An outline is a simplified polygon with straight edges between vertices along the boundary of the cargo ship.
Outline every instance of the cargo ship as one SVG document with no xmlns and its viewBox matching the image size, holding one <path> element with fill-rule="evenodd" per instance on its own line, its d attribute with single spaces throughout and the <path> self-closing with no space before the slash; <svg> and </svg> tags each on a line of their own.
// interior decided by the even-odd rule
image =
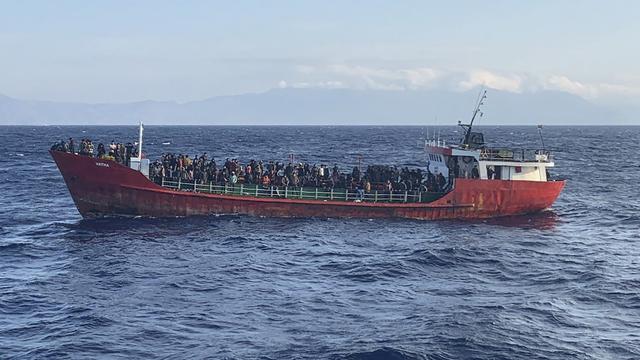
<svg viewBox="0 0 640 360">
<path fill-rule="evenodd" d="M 190 181 L 163 178 L 153 182 L 149 175 L 150 162 L 142 154 L 143 127 L 140 123 L 137 157 L 133 157 L 125 164 L 106 158 L 101 158 L 56 150 L 49 151 L 62 175 L 79 213 L 85 218 L 118 216 L 177 217 L 204 215 L 240 214 L 269 217 L 366 218 L 399 218 L 425 220 L 450 219 L 479 219 L 527 214 L 543 211 L 553 204 L 565 185 L 565 181 L 552 179 L 548 169 L 554 167 L 553 155 L 545 149 L 512 149 L 487 147 L 482 133 L 473 131 L 474 120 L 482 115 L 480 108 L 487 94 L 481 92 L 469 124 L 460 124 L 464 131 L 460 143 L 452 145 L 438 139 L 424 140 L 424 163 L 428 171 L 439 174 L 446 179 L 447 185 L 437 191 L 433 191 L 423 186 L 410 190 L 338 188 L 294 186 L 266 186 L 248 183 L 219 184 L 214 182 Z"/>
</svg>

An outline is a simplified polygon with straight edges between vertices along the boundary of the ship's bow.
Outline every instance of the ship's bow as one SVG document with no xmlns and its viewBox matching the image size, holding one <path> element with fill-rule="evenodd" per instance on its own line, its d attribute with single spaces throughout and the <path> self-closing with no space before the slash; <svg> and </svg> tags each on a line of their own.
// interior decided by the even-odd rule
<svg viewBox="0 0 640 360">
<path fill-rule="evenodd" d="M 124 193 L 128 187 L 150 188 L 157 187 L 139 172 L 113 161 L 57 151 L 49 151 L 63 177 L 72 198 L 78 210 L 83 217 L 90 218 L 113 215 L 138 215 L 137 206 Z"/>
</svg>

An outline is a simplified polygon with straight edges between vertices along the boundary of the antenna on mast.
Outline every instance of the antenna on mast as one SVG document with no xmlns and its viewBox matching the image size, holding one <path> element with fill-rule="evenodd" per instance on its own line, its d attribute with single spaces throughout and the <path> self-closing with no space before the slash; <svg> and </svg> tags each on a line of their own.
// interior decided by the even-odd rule
<svg viewBox="0 0 640 360">
<path fill-rule="evenodd" d="M 484 105 L 484 101 L 486 97 L 487 90 L 482 86 L 478 95 L 473 113 L 471 120 L 468 124 L 464 124 L 459 120 L 458 125 L 462 127 L 465 132 L 464 137 L 461 142 L 461 145 L 468 147 L 471 145 L 471 141 L 472 127 L 475 120 L 478 116 L 481 117 L 483 116 L 483 112 L 481 110 L 481 106 Z"/>
<path fill-rule="evenodd" d="M 544 125 L 540 124 L 537 126 L 541 142 L 543 152 L 545 150 L 545 146 L 543 138 L 542 131 L 543 126 Z"/>
<path fill-rule="evenodd" d="M 440 130 L 437 114 L 435 117 L 436 128 L 434 131 L 434 138 L 435 142 L 439 147 L 440 137 Z"/>
</svg>

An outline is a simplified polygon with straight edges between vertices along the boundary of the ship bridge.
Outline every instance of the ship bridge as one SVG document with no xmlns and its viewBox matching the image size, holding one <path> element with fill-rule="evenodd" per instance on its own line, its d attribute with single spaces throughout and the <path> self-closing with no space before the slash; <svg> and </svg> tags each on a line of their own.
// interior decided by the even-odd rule
<svg viewBox="0 0 640 360">
<path fill-rule="evenodd" d="M 435 173 L 442 173 L 445 177 L 466 178 L 477 178 L 487 180 L 540 181 L 549 181 L 548 168 L 554 167 L 553 157 L 548 150 L 531 149 L 491 148 L 487 147 L 475 148 L 453 145 L 447 145 L 441 140 L 429 140 L 425 142 L 429 170 Z"/>
<path fill-rule="evenodd" d="M 473 131 L 474 120 L 483 116 L 481 108 L 486 98 L 486 90 L 481 89 L 469 124 L 464 124 L 459 121 L 458 125 L 464 129 L 464 136 L 461 140 L 459 145 L 448 145 L 439 139 L 426 140 L 425 145 L 429 170 L 436 173 L 441 173 L 451 181 L 451 177 L 458 178 L 467 178 L 487 180 L 531 181 L 544 182 L 549 180 L 548 168 L 555 166 L 550 151 L 544 150 L 544 143 L 541 130 L 542 126 L 538 125 L 542 149 L 523 149 L 493 148 L 487 147 L 482 132 Z"/>
</svg>

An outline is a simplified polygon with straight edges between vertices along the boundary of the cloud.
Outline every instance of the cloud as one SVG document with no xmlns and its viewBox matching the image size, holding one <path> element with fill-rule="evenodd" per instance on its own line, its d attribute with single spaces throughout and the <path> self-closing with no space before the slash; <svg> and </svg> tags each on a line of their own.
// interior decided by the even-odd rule
<svg viewBox="0 0 640 360">
<path fill-rule="evenodd" d="M 589 100 L 608 98 L 626 98 L 631 99 L 640 97 L 640 86 L 634 87 L 626 85 L 603 83 L 586 83 L 571 79 L 564 75 L 555 75 L 544 78 L 522 73 L 512 73 L 500 72 L 484 69 L 463 70 L 441 69 L 423 66 L 413 67 L 387 67 L 347 64 L 346 63 L 332 63 L 334 64 L 314 65 L 301 64 L 295 67 L 293 77 L 295 81 L 281 80 L 279 87 L 302 88 L 340 88 L 390 90 L 398 91 L 432 89 L 444 89 L 452 91 L 467 91 L 482 86 L 492 89 L 515 93 L 532 92 L 543 90 L 556 90 L 579 96 Z"/>
<path fill-rule="evenodd" d="M 596 98 L 598 95 L 598 87 L 593 85 L 584 84 L 578 81 L 572 80 L 565 76 L 554 75 L 550 77 L 545 81 L 544 86 L 545 89 L 563 91 L 589 99 Z"/>
<path fill-rule="evenodd" d="M 396 90 L 419 89 L 434 86 L 440 74 L 435 69 L 424 67 L 412 69 L 403 68 L 399 69 L 380 68 L 367 66 L 343 64 L 333 64 L 325 66 L 301 66 L 297 67 L 297 71 L 304 75 L 323 75 L 343 78 L 345 80 L 340 81 L 344 87 L 366 89 L 389 90 Z"/>
<path fill-rule="evenodd" d="M 436 80 L 441 76 L 441 72 L 431 68 L 422 67 L 414 69 L 404 69 L 399 71 L 405 75 L 407 81 L 408 81 L 412 88 L 420 88 L 433 85 Z"/>
<path fill-rule="evenodd" d="M 515 74 L 503 75 L 498 74 L 485 70 L 477 70 L 469 72 L 467 80 L 460 81 L 458 85 L 463 90 L 469 90 L 479 86 L 485 86 L 492 89 L 501 90 L 510 92 L 519 93 L 523 91 L 523 84 L 524 80 L 523 77 Z"/>
<path fill-rule="evenodd" d="M 328 71 L 337 75 L 346 77 L 350 83 L 359 88 L 367 88 L 381 90 L 402 90 L 404 89 L 401 83 L 403 79 L 402 75 L 398 71 L 386 69 L 361 66 L 356 66 L 341 64 L 329 66 Z"/>
<path fill-rule="evenodd" d="M 430 67 L 398 68 L 390 68 L 343 64 L 331 64 L 323 66 L 302 65 L 296 66 L 296 72 L 303 77 L 331 77 L 340 79 L 341 87 L 384 90 L 416 90 L 438 88 L 446 88 L 450 90 L 465 91 L 480 86 L 485 86 L 494 89 L 520 93 L 523 89 L 524 77 L 519 75 L 504 75 L 484 70 L 477 70 L 469 72 L 444 70 Z M 323 84 L 323 80 L 317 83 Z"/>
<path fill-rule="evenodd" d="M 640 97 L 640 87 L 634 87 L 625 85 L 604 83 L 585 83 L 571 79 L 566 76 L 560 75 L 553 75 L 544 81 L 544 88 L 550 90 L 555 90 L 569 93 L 580 96 L 586 99 L 596 99 L 606 97 Z"/>
<path fill-rule="evenodd" d="M 345 88 L 346 86 L 340 81 L 330 81 L 308 82 L 294 82 L 290 83 L 284 80 L 280 80 L 278 83 L 278 88 L 315 88 L 334 89 Z"/>
</svg>

